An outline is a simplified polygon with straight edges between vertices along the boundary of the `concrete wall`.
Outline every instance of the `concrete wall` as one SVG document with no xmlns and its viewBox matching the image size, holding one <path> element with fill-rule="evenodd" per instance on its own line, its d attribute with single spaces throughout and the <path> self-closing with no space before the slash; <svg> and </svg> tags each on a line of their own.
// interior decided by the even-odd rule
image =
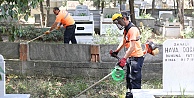
<svg viewBox="0 0 194 98">
<path fill-rule="evenodd" d="M 19 43 L 15 43 L 7 42 L 6 43 L 0 42 L 0 54 L 2 54 L 3 55 L 5 59 L 19 59 L 19 48 L 20 44 Z"/>
<path fill-rule="evenodd" d="M 98 62 L 92 62 L 91 59 L 91 46 L 93 45 L 79 44 L 75 45 L 71 44 L 67 44 L 45 43 L 37 43 L 31 42 L 33 43 L 29 43 L 28 50 L 29 54 L 27 60 L 21 60 L 19 59 L 21 55 L 19 47 L 20 47 L 20 43 L 0 43 L 0 54 L 4 55 L 6 66 L 6 73 L 9 74 L 13 74 L 11 73 L 17 74 L 38 75 L 51 75 L 67 77 L 90 77 L 101 78 L 107 75 L 114 67 L 117 60 L 109 55 L 109 50 L 114 49 L 112 50 L 116 49 L 117 45 L 99 45 L 99 58 L 100 58 Z M 159 55 L 156 56 L 146 55 L 144 65 L 142 71 L 143 75 L 143 79 L 147 80 L 155 78 L 156 79 L 162 79 L 162 45 L 159 45 L 159 49 L 160 51 Z M 124 49 L 118 54 L 121 58 L 124 54 Z"/>
</svg>

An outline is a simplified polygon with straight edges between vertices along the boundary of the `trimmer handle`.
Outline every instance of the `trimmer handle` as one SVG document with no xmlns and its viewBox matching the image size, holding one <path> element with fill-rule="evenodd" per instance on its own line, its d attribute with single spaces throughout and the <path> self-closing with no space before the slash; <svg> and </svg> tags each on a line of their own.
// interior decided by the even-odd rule
<svg viewBox="0 0 194 98">
<path fill-rule="evenodd" d="M 115 54 L 113 50 L 110 50 L 109 54 L 113 57 L 117 58 L 119 60 L 121 59 L 116 55 L 119 53 Z"/>
</svg>

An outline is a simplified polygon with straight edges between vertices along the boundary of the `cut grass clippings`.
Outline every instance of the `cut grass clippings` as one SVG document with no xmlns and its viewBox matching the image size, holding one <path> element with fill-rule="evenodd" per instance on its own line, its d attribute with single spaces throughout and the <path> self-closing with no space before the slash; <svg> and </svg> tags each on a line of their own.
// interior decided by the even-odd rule
<svg viewBox="0 0 194 98">
<path fill-rule="evenodd" d="M 7 75 L 6 78 L 6 93 L 9 94 L 9 93 L 16 94 L 30 94 L 31 98 L 71 98 L 93 84 L 98 81 L 92 78 L 67 78 L 50 76 L 46 76 L 42 77 L 38 76 L 25 76 L 11 75 Z M 125 84 L 126 86 L 125 80 L 118 82 L 114 81 L 112 78 L 108 78 L 95 86 L 83 94 L 87 95 L 90 98 L 124 98 L 124 96 L 126 91 Z M 161 89 L 162 85 L 161 86 L 162 82 L 161 80 L 152 80 L 148 81 L 142 81 L 142 88 L 147 89 Z"/>
</svg>

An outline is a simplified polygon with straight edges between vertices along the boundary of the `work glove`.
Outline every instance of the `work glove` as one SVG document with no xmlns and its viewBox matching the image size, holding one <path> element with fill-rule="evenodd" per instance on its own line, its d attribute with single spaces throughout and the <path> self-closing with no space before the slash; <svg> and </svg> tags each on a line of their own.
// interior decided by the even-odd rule
<svg viewBox="0 0 194 98">
<path fill-rule="evenodd" d="M 113 57 L 117 57 L 118 53 L 118 52 L 111 50 L 110 50 L 109 54 Z"/>
<path fill-rule="evenodd" d="M 49 29 L 48 31 L 44 32 L 44 34 L 50 34 L 50 33 Z"/>
<path fill-rule="evenodd" d="M 126 58 L 123 58 L 119 60 L 118 64 L 122 69 L 126 64 Z"/>
<path fill-rule="evenodd" d="M 59 30 L 60 28 L 60 26 L 58 26 L 54 29 Z"/>
</svg>

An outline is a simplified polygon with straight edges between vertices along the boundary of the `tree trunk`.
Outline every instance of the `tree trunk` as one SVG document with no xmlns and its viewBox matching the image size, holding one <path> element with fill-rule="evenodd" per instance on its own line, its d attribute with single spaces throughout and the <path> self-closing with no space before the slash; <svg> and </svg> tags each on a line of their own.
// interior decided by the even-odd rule
<svg viewBox="0 0 194 98">
<path fill-rule="evenodd" d="M 131 22 L 135 24 L 136 25 L 135 19 L 134 6 L 134 0 L 129 0 L 130 12 Z"/>
<path fill-rule="evenodd" d="M 181 30 L 184 29 L 184 0 L 178 0 L 178 4 L 179 6 L 178 11 L 178 15 L 180 23 L 182 27 L 181 26 Z"/>
<path fill-rule="evenodd" d="M 45 26 L 47 27 L 49 23 L 49 18 L 50 6 L 50 0 L 46 0 L 47 11 L 46 12 L 46 21 Z"/>
<path fill-rule="evenodd" d="M 121 11 L 122 7 L 121 9 L 122 0 L 119 0 L 120 10 Z"/>
<path fill-rule="evenodd" d="M 105 3 L 105 1 L 102 1 L 101 6 L 102 12 L 103 14 L 103 10 Z"/>
<path fill-rule="evenodd" d="M 174 5 L 174 9 L 177 9 L 176 8 L 176 2 L 175 4 L 176 0 L 173 0 Z M 177 11 L 175 10 L 175 15 L 177 15 Z"/>
<path fill-rule="evenodd" d="M 179 4 L 179 0 L 176 0 L 177 6 L 176 10 L 178 11 L 175 13 L 177 15 L 179 11 L 178 12 Z"/>
<path fill-rule="evenodd" d="M 4 41 L 3 40 L 1 33 L 0 34 L 0 42 Z"/>
<path fill-rule="evenodd" d="M 194 0 L 190 0 L 191 5 L 193 8 L 194 4 Z"/>
<path fill-rule="evenodd" d="M 152 0 L 152 15 L 154 15 L 155 5 L 155 0 Z"/>
<path fill-rule="evenodd" d="M 40 5 L 40 23 L 42 28 L 44 25 L 45 17 L 44 17 L 43 4 L 41 0 Z"/>
<path fill-rule="evenodd" d="M 97 5 L 98 9 L 97 7 L 98 11 L 100 8 L 100 0 L 97 0 L 98 4 Z"/>
</svg>

